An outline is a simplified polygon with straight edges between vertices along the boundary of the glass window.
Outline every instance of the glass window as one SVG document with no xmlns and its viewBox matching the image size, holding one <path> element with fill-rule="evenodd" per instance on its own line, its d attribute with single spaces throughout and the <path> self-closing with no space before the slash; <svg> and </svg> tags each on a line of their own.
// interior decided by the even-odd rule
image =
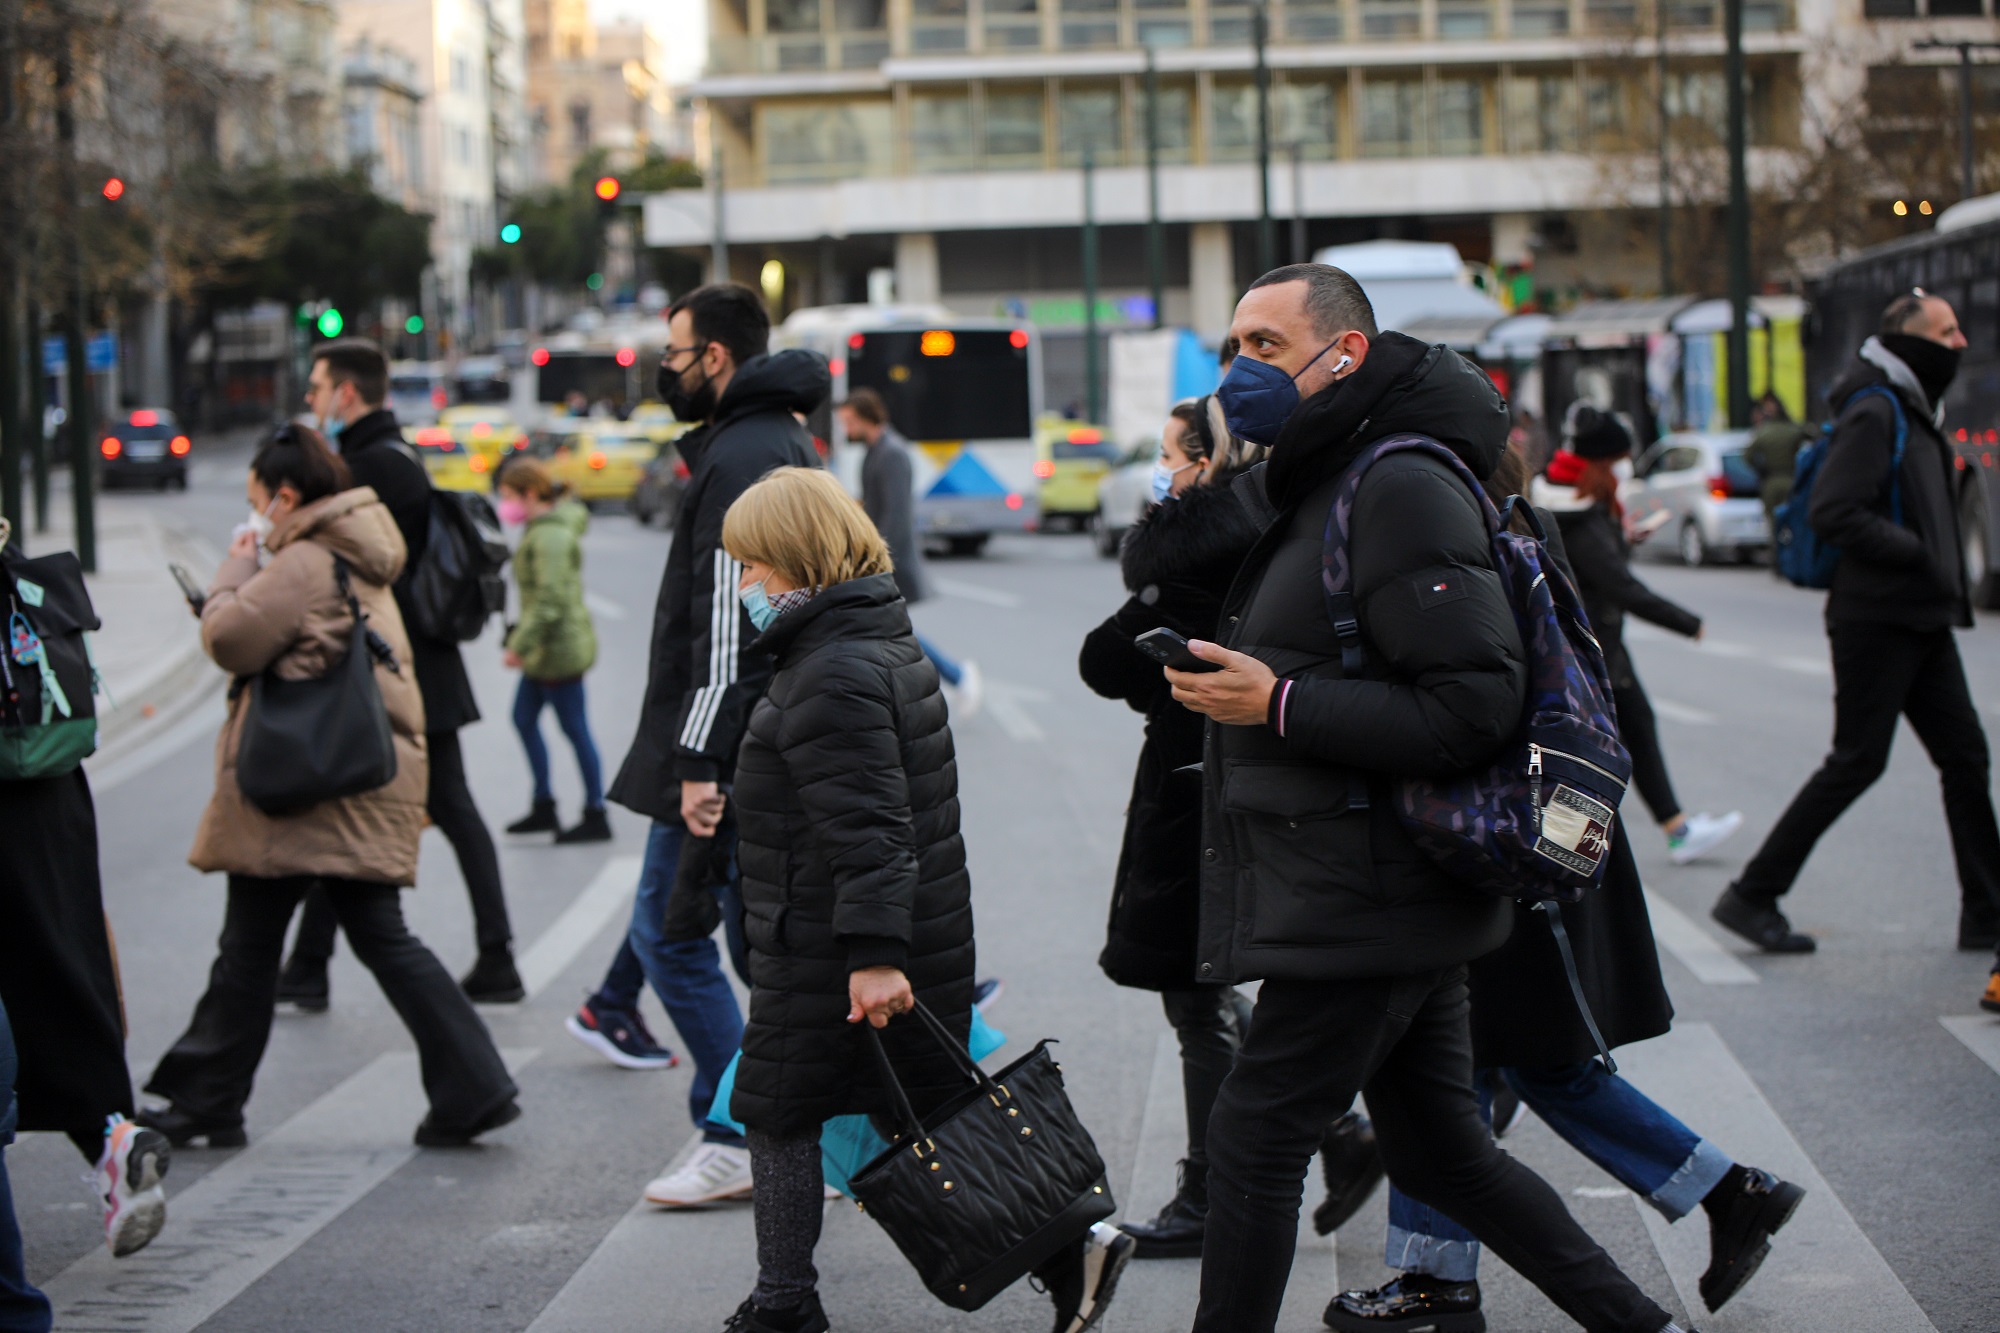
<svg viewBox="0 0 2000 1333">
<path fill-rule="evenodd" d="M 1511 12 L 1511 33 L 1519 37 L 1564 35 L 1570 31 L 1570 12 L 1567 0 L 1514 0 Z"/>
<path fill-rule="evenodd" d="M 1685 117 L 1695 119 L 1707 125 L 1720 125 L 1726 123 L 1727 107 L 1727 85 L 1721 70 L 1679 72 L 1670 76 L 1665 89 L 1666 112 L 1671 118 Z"/>
<path fill-rule="evenodd" d="M 1585 7 L 1586 24 L 1592 32 L 1629 33 L 1637 32 L 1640 22 L 1640 11 L 1636 0 L 1586 0 Z"/>
<path fill-rule="evenodd" d="M 1863 8 L 1864 18 L 1914 18 L 1917 14 L 1916 0 L 1864 0 Z"/>
<path fill-rule="evenodd" d="M 1254 154 L 1256 144 L 1257 106 L 1255 85 L 1250 83 L 1218 83 L 1213 88 L 1210 101 L 1209 156 L 1211 160 L 1243 160 Z"/>
<path fill-rule="evenodd" d="M 1423 137 L 1422 116 L 1423 83 L 1415 79 L 1371 79 L 1363 84 L 1361 103 L 1361 151 L 1366 156 L 1409 156 L 1420 152 Z"/>
<path fill-rule="evenodd" d="M 1062 0 L 1061 43 L 1064 48 L 1087 48 L 1118 45 L 1117 0 Z"/>
<path fill-rule="evenodd" d="M 1284 36 L 1294 42 L 1335 41 L 1344 38 L 1344 19 L 1342 5 L 1336 0 L 1287 0 L 1282 25 Z"/>
<path fill-rule="evenodd" d="M 1361 0 L 1360 28 L 1362 37 L 1367 40 L 1413 40 L 1421 34 L 1421 10 L 1417 0 Z"/>
<path fill-rule="evenodd" d="M 1209 27 L 1211 43 L 1233 45 L 1248 44 L 1251 40 L 1251 22 L 1250 11 L 1246 8 L 1211 4 L 1209 8 Z"/>
<path fill-rule="evenodd" d="M 1505 123 L 1511 133 L 1513 151 L 1546 153 L 1574 151 L 1576 143 L 1576 105 L 1574 80 L 1566 74 L 1524 75 L 1509 79 L 1506 86 L 1507 112 Z"/>
<path fill-rule="evenodd" d="M 985 99 L 984 120 L 985 153 L 988 159 L 1041 160 L 1044 142 L 1043 96 L 1040 91 L 989 91 Z"/>
<path fill-rule="evenodd" d="M 1445 155 L 1467 155 L 1483 152 L 1483 87 L 1480 82 L 1468 79 L 1439 78 L 1434 87 L 1433 151 Z"/>
<path fill-rule="evenodd" d="M 1718 22 L 1719 8 L 1710 0 L 1684 0 L 1680 3 L 1670 3 L 1667 7 L 1667 21 L 1672 28 L 1714 28 Z"/>
<path fill-rule="evenodd" d="M 1745 31 L 1777 31 L 1789 29 L 1792 25 L 1792 15 L 1790 7 L 1786 0 L 1745 0 L 1743 15 Z"/>
<path fill-rule="evenodd" d="M 1192 89 L 1184 85 L 1176 86 L 1163 85 L 1158 89 L 1155 110 L 1160 159 L 1164 162 L 1184 162 L 1190 159 Z M 1143 150 L 1145 131 L 1143 99 L 1139 104 L 1135 130 L 1138 150 Z"/>
<path fill-rule="evenodd" d="M 838 103 L 815 102 L 767 103 L 761 110 L 761 139 L 767 179 L 774 182 L 823 180 L 886 173 L 891 166 L 892 108 L 887 100 Z"/>
<path fill-rule="evenodd" d="M 891 54 L 888 38 L 847 38 L 841 44 L 841 67 L 848 69 L 863 69 L 876 67 Z"/>
<path fill-rule="evenodd" d="M 1594 144 L 1620 140 L 1624 135 L 1627 127 L 1627 96 L 1624 86 L 1616 79 L 1604 76 L 1593 76 L 1586 79 L 1583 96 L 1585 131 L 1590 141 Z"/>
<path fill-rule="evenodd" d="M 1192 44 L 1192 26 L 1183 13 L 1179 16 L 1143 15 L 1136 20 L 1135 28 L 1138 45 L 1156 47 L 1182 47 Z"/>
<path fill-rule="evenodd" d="M 776 65 L 781 70 L 809 70 L 823 68 L 825 63 L 825 43 L 817 38 L 784 40 L 776 43 Z"/>
<path fill-rule="evenodd" d="M 1493 27 L 1492 9 L 1488 0 L 1440 0 L 1437 12 L 1438 37 L 1445 40 L 1478 40 L 1490 37 Z"/>
<path fill-rule="evenodd" d="M 964 20 L 967 13 L 967 0 L 911 0 L 913 20 L 911 34 L 911 45 L 914 50 L 924 52 L 961 51 L 967 49 L 967 33 Z"/>
<path fill-rule="evenodd" d="M 854 32 L 870 32 L 882 30 L 887 26 L 886 0 L 835 0 L 834 7 L 835 26 L 839 31 Z"/>
<path fill-rule="evenodd" d="M 963 92 L 919 93 L 911 99 L 913 157 L 918 166 L 964 165 L 970 162 L 974 153 L 971 105 L 969 97 Z"/>
<path fill-rule="evenodd" d="M 1333 158 L 1338 152 L 1337 89 L 1332 83 L 1289 82 L 1274 90 L 1275 138 L 1279 145 L 1300 144 L 1307 159 Z"/>
<path fill-rule="evenodd" d="M 820 26 L 820 0 L 766 0 L 766 29 L 771 33 L 819 31 Z"/>
<path fill-rule="evenodd" d="M 986 0 L 984 5 L 986 44 L 989 48 L 1031 48 L 1040 46 L 1042 41 L 1038 0 Z"/>
<path fill-rule="evenodd" d="M 1080 162 L 1084 148 L 1093 150 L 1095 166 L 1115 165 L 1120 141 L 1119 96 L 1116 89 L 1065 89 L 1061 94 L 1059 104 L 1060 146 L 1065 163 Z"/>
</svg>

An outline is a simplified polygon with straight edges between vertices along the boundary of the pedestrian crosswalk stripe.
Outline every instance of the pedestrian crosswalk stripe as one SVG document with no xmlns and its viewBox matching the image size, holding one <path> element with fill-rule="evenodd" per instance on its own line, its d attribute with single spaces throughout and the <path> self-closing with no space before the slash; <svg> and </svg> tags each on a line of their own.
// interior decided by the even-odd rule
<svg viewBox="0 0 2000 1333">
<path fill-rule="evenodd" d="M 518 970 L 530 1001 L 562 973 L 620 912 L 629 914 L 643 861 L 638 855 L 608 858 L 591 882 L 519 958 Z"/>
<path fill-rule="evenodd" d="M 1690 1022 L 1655 1040 L 1622 1048 L 1618 1054 L 1622 1074 L 1739 1162 L 1768 1169 L 1809 1191 L 1788 1226 L 1773 1240 L 1770 1256 L 1756 1278 L 1731 1301 L 1723 1318 L 1701 1318 L 1703 1329 L 1755 1329 L 1768 1333 L 1799 1333 L 1828 1329 L 1866 1329 L 1873 1333 L 1937 1333 L 1930 1322 L 1713 1026 Z M 1672 1226 L 1642 1203 L 1639 1210 L 1682 1300 L 1690 1312 L 1702 1310 L 1697 1283 L 1708 1262 L 1709 1231 L 1698 1214 Z"/>
<path fill-rule="evenodd" d="M 1760 976 L 1721 945 L 1691 918 L 1655 892 L 1648 890 L 1645 895 L 1656 941 L 1701 982 L 1712 985 L 1759 984 Z"/>
<path fill-rule="evenodd" d="M 1022 598 L 1018 594 L 990 588 L 976 583 L 933 576 L 929 578 L 936 590 L 947 596 L 976 602 L 1004 609 L 1018 609 L 1022 604 Z"/>
<path fill-rule="evenodd" d="M 1654 711 L 1660 716 L 1669 720 L 1691 725 L 1712 726 L 1718 723 L 1717 715 L 1701 709 L 1669 699 L 1653 696 L 1651 700 Z"/>
<path fill-rule="evenodd" d="M 1939 1022 L 1954 1036 L 1996 1073 L 2000 1073 L 2000 1018 L 1982 1015 L 1942 1016 Z"/>
<path fill-rule="evenodd" d="M 410 1134 L 426 1110 L 414 1052 L 394 1052 L 380 1056 L 295 1116 L 182 1191 L 175 1191 L 169 1175 L 169 1222 L 157 1241 L 138 1254 L 120 1260 L 98 1247 L 43 1286 L 56 1311 L 56 1327 L 68 1333 L 188 1333 L 228 1304 L 418 1154 Z M 536 1049 L 502 1051 L 509 1069 L 517 1071 L 536 1057 Z"/>
</svg>

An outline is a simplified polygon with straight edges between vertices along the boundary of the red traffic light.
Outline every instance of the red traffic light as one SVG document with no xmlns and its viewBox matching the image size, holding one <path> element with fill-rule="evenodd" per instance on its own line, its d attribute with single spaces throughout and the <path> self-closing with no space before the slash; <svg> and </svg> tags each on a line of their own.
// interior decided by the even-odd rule
<svg viewBox="0 0 2000 1333">
<path fill-rule="evenodd" d="M 636 351 L 632 348 L 620 348 L 615 355 L 615 361 L 621 367 L 630 367 L 636 363 Z"/>
<path fill-rule="evenodd" d="M 598 179 L 594 186 L 594 192 L 597 198 L 605 202 L 613 202 L 620 196 L 622 185 L 616 177 L 607 175 Z"/>
<path fill-rule="evenodd" d="M 106 180 L 101 192 L 106 201 L 116 201 L 122 197 L 126 188 L 125 182 L 120 178 L 114 176 Z"/>
</svg>

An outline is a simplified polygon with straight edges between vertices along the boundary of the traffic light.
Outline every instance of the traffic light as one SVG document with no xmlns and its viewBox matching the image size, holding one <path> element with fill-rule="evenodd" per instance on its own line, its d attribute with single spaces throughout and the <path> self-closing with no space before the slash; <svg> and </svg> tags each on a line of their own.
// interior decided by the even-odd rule
<svg viewBox="0 0 2000 1333">
<path fill-rule="evenodd" d="M 121 178 L 114 176 L 107 179 L 102 187 L 101 193 L 104 199 L 114 202 L 120 199 L 126 190 L 126 184 Z"/>
<path fill-rule="evenodd" d="M 425 325 L 423 318 L 419 315 L 411 315 L 406 320 L 404 326 L 407 334 L 415 335 L 423 333 Z"/>
<path fill-rule="evenodd" d="M 607 204 L 616 202 L 622 191 L 621 183 L 616 177 L 608 175 L 598 179 L 593 187 L 594 193 L 599 200 Z"/>
<path fill-rule="evenodd" d="M 500 230 L 500 239 L 503 244 L 510 245 L 518 243 L 522 236 L 522 228 L 517 224 L 511 222 L 504 225 Z"/>
<path fill-rule="evenodd" d="M 330 306 L 319 314 L 316 323 L 317 330 L 324 338 L 331 339 L 339 337 L 344 327 L 344 318 L 339 310 Z"/>
</svg>

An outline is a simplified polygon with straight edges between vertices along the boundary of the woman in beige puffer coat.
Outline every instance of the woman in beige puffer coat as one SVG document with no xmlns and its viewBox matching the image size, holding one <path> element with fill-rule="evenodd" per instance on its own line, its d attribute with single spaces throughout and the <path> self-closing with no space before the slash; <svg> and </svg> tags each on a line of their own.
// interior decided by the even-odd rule
<svg viewBox="0 0 2000 1333">
<path fill-rule="evenodd" d="M 246 487 L 253 518 L 233 542 L 200 610 L 203 647 L 238 680 L 217 746 L 217 782 L 189 858 L 198 869 L 228 873 L 227 909 L 210 981 L 186 1033 L 160 1061 L 146 1087 L 171 1103 L 138 1116 L 178 1146 L 200 1136 L 216 1147 L 244 1143 L 243 1112 L 270 1030 L 285 932 L 299 900 L 315 885 L 325 890 L 360 960 L 371 970 L 415 1040 L 431 1109 L 415 1135 L 421 1146 L 459 1145 L 518 1116 L 515 1087 L 484 1025 L 459 987 L 403 922 L 398 887 L 414 883 L 426 790 L 423 707 L 412 672 L 408 638 L 390 588 L 405 564 L 405 546 L 389 513 L 370 488 L 348 489 L 347 468 L 310 429 L 285 426 L 254 457 Z M 251 695 L 247 681 L 266 669 L 290 681 L 322 677 L 346 658 L 353 616 L 336 575 L 342 561 L 365 620 L 392 651 L 394 666 L 377 662 L 374 674 L 394 732 L 397 775 L 383 787 L 274 816 L 250 804 L 238 786 L 236 760 Z"/>
</svg>

